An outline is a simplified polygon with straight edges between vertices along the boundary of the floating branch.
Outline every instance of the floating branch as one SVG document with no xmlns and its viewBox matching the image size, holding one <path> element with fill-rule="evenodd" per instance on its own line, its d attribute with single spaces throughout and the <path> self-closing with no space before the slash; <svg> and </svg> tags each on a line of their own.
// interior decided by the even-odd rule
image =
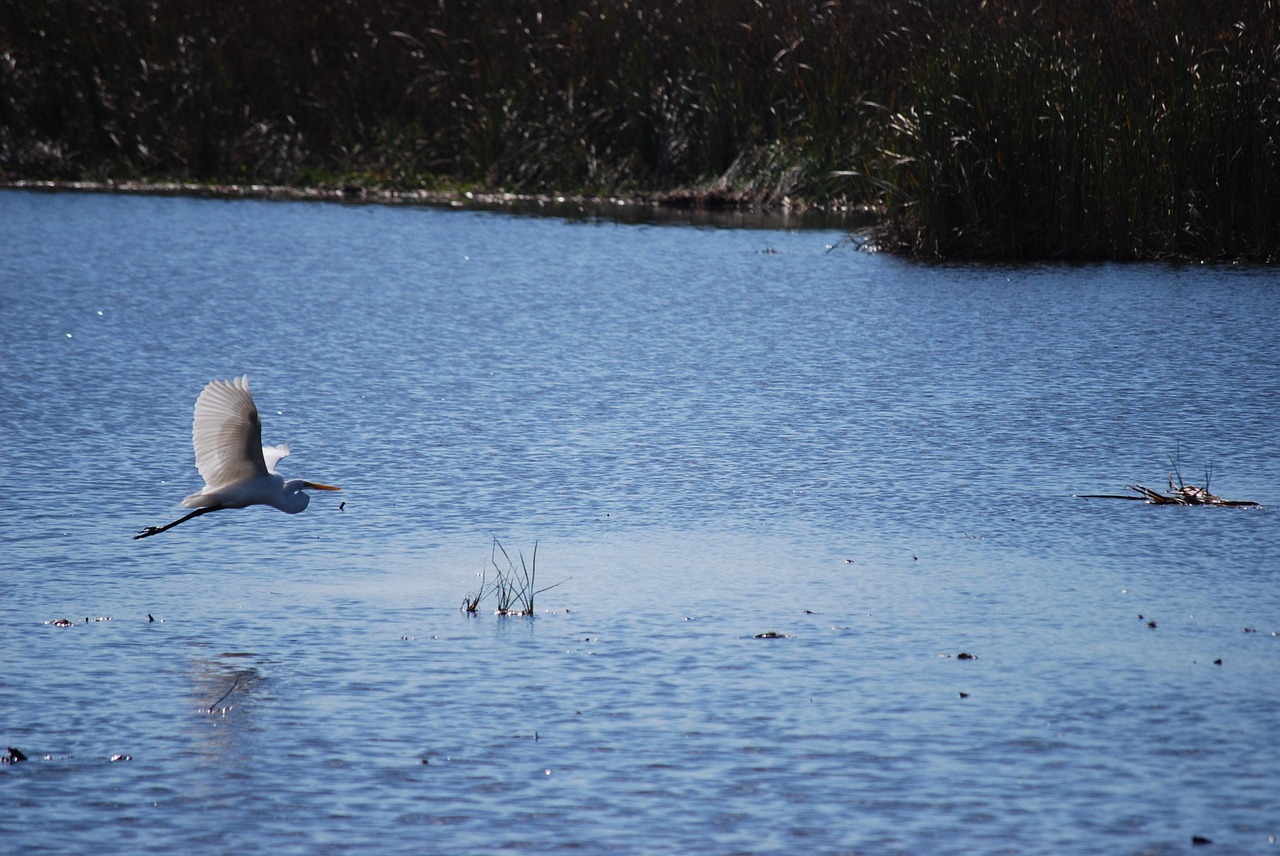
<svg viewBox="0 0 1280 856">
<path fill-rule="evenodd" d="M 1107 494 L 1075 495 L 1085 499 L 1111 499 L 1143 501 L 1149 504 L 1168 505 L 1206 505 L 1230 507 L 1261 507 L 1260 503 L 1244 500 L 1228 500 L 1210 493 L 1207 489 L 1193 485 L 1186 485 L 1169 494 L 1163 494 L 1142 485 L 1130 485 L 1126 488 L 1136 492 L 1140 495 Z"/>
<path fill-rule="evenodd" d="M 1170 459 L 1170 463 L 1173 468 L 1168 477 L 1168 493 L 1163 494 L 1140 484 L 1129 485 L 1125 487 L 1138 495 L 1112 495 L 1108 494 L 1076 495 L 1080 498 L 1091 499 L 1115 499 L 1141 501 L 1151 504 L 1162 505 L 1202 505 L 1232 507 L 1261 507 L 1259 503 L 1245 500 L 1228 500 L 1211 492 L 1209 488 L 1212 474 L 1212 464 L 1205 464 L 1203 487 L 1185 483 L 1181 477 L 1180 448 Z"/>
<path fill-rule="evenodd" d="M 1126 488 L 1140 493 L 1142 497 L 1125 497 L 1144 499 L 1148 504 L 1183 505 L 1213 505 L 1235 507 L 1255 507 L 1260 505 L 1256 502 L 1241 500 L 1227 500 L 1210 492 L 1207 487 L 1181 484 L 1174 490 L 1171 483 L 1171 493 L 1163 494 L 1142 485 L 1131 485 Z"/>
</svg>

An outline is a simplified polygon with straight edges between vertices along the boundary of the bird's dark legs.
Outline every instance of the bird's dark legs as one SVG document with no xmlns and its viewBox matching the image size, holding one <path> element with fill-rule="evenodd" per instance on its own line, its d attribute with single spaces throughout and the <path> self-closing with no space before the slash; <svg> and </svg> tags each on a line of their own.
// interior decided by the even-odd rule
<svg viewBox="0 0 1280 856">
<path fill-rule="evenodd" d="M 187 521 L 204 514 L 223 509 L 220 505 L 199 508 L 179 519 L 166 525 L 159 527 L 147 527 L 141 530 L 134 537 L 135 540 L 159 534 Z"/>
</svg>

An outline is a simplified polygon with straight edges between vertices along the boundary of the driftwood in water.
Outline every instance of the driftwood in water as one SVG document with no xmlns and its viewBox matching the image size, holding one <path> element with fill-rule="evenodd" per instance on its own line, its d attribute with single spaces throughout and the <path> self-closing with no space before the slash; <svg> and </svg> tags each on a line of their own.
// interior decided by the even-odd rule
<svg viewBox="0 0 1280 856">
<path fill-rule="evenodd" d="M 1162 494 L 1141 485 L 1129 485 L 1128 489 L 1140 492 L 1147 503 L 1156 504 L 1197 505 L 1214 505 L 1238 507 L 1257 506 L 1255 501 L 1225 500 L 1220 496 L 1210 493 L 1208 489 L 1192 485 L 1183 485 L 1173 490 L 1171 483 L 1171 494 Z"/>
<path fill-rule="evenodd" d="M 1169 459 L 1173 469 L 1168 476 L 1168 494 L 1163 494 L 1142 485 L 1128 485 L 1127 489 L 1136 492 L 1141 495 L 1078 495 L 1082 498 L 1098 498 L 1132 500 L 1140 500 L 1149 504 L 1166 505 L 1203 505 L 1233 507 L 1260 507 L 1259 503 L 1251 501 L 1227 500 L 1212 493 L 1209 488 L 1213 468 L 1212 464 L 1206 464 L 1204 471 L 1204 487 L 1185 484 L 1181 475 L 1180 445 Z"/>
<path fill-rule="evenodd" d="M 1167 505 L 1208 505 L 1232 507 L 1259 507 L 1259 503 L 1251 501 L 1227 500 L 1217 495 L 1210 493 L 1208 489 L 1192 485 L 1181 485 L 1175 488 L 1170 480 L 1170 493 L 1163 494 L 1142 485 L 1130 485 L 1126 488 L 1141 495 L 1077 495 L 1085 499 L 1097 498 L 1131 500 L 1143 501 L 1150 504 Z"/>
</svg>

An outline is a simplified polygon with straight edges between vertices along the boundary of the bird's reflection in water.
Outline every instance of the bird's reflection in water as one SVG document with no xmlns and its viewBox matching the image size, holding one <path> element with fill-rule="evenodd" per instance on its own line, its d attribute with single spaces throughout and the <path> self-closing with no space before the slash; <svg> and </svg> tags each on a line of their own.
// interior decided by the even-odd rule
<svg viewBox="0 0 1280 856">
<path fill-rule="evenodd" d="M 191 666 L 192 720 L 199 751 L 212 755 L 239 754 L 236 744 L 241 734 L 251 727 L 252 696 L 260 691 L 267 679 L 261 670 L 258 654 L 244 652 L 226 652 L 207 658 L 193 660 Z"/>
<path fill-rule="evenodd" d="M 182 738 L 185 742 L 181 755 L 190 769 L 198 771 L 219 770 L 221 775 L 195 775 L 188 778 L 180 794 L 173 794 L 172 806 L 200 805 L 203 810 L 243 810 L 241 791 L 227 788 L 227 780 L 246 776 L 246 761 L 261 757 L 264 748 L 259 744 L 260 719 L 257 708 L 263 692 L 270 684 L 268 665 L 259 654 L 233 651 L 219 653 L 215 650 L 190 658 L 187 669 L 189 695 L 183 720 Z"/>
<path fill-rule="evenodd" d="M 257 655 L 241 652 L 225 652 L 215 661 L 202 661 L 199 665 L 207 666 L 194 674 L 197 696 L 205 701 L 198 708 L 207 714 L 228 715 L 250 692 L 263 678 L 253 661 Z"/>
<path fill-rule="evenodd" d="M 201 683 L 200 691 L 204 692 L 207 687 L 207 695 L 212 695 L 218 688 L 219 682 L 228 687 L 214 700 L 200 709 L 208 714 L 228 715 L 237 704 L 238 698 L 248 694 L 249 689 L 263 678 L 255 666 L 251 664 L 234 664 L 234 658 L 252 658 L 252 654 L 229 653 L 220 655 L 228 659 L 216 664 L 223 668 L 211 669 L 197 677 L 197 683 Z M 226 685 L 229 677 L 230 683 Z M 201 677 L 206 679 L 201 682 Z"/>
</svg>

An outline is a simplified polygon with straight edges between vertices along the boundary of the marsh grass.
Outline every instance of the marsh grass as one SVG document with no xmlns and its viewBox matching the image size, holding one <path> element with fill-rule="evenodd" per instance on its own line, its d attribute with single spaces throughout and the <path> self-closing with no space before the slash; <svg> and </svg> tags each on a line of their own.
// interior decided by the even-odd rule
<svg viewBox="0 0 1280 856">
<path fill-rule="evenodd" d="M 876 40 L 889 18 L 871 5 L 741 0 L 656 4 L 631 0 L 478 0 L 464 4 L 356 1 L 317 5 L 305 2 L 96 0 L 0 0 L 0 145 L 4 173 L 39 178 L 193 178 L 201 181 L 291 183 L 326 177 L 409 187 L 472 184 L 490 190 L 592 193 L 726 186 L 734 198 L 764 200 L 795 191 L 816 199 L 840 189 L 828 176 L 857 153 L 858 95 L 884 72 Z"/>
<path fill-rule="evenodd" d="M 887 117 L 891 135 L 886 153 L 899 204 L 879 239 L 923 254 L 1026 258 L 1275 257 L 1280 246 L 1280 83 L 1277 78 L 1280 10 L 1272 0 L 1241 4 L 1227 17 L 1217 5 L 1173 0 L 1143 10 L 1126 3 L 1081 3 L 1069 13 L 1013 2 L 982 7 L 969 25 L 948 27 L 940 49 L 915 56 L 908 82 L 910 102 Z"/>
<path fill-rule="evenodd" d="M 584 195 L 640 194 L 675 204 L 771 207 L 801 202 L 860 206 L 887 213 L 873 244 L 919 255 L 1086 258 L 1277 258 L 1280 238 L 1280 0 L 1161 0 L 1050 0 L 844 0 L 713 0 L 657 4 L 631 0 L 476 0 L 466 3 L 354 0 L 332 3 L 170 0 L 0 0 L 0 179 L 163 180 L 436 190 L 442 188 Z"/>
</svg>

